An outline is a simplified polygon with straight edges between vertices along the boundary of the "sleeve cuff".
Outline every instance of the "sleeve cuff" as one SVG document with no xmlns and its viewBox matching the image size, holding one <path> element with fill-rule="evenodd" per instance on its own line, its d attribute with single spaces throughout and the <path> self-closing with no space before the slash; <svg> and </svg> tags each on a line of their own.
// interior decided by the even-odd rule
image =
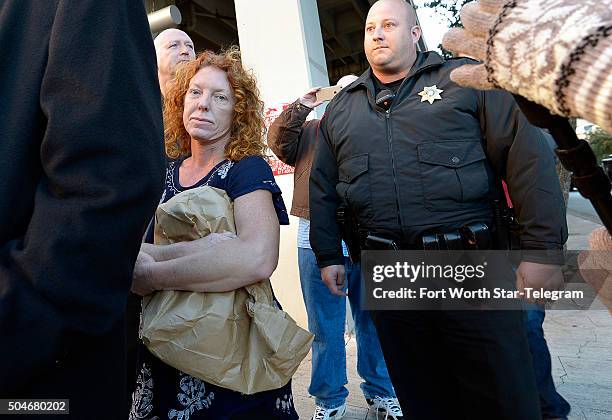
<svg viewBox="0 0 612 420">
<path fill-rule="evenodd" d="M 341 252 L 339 255 L 337 251 L 329 252 L 315 253 L 317 260 L 317 265 L 322 268 L 333 265 L 344 265 L 344 257 Z"/>
<path fill-rule="evenodd" d="M 305 120 L 312 110 L 312 108 L 300 103 L 298 98 L 298 100 L 293 104 L 293 113 L 295 113 L 295 117 L 299 118 L 304 121 L 306 121 Z"/>
<path fill-rule="evenodd" d="M 564 252 L 562 246 L 556 243 L 534 242 L 526 241 L 521 243 L 521 260 L 531 262 L 545 264 L 563 265 L 565 262 Z"/>
</svg>

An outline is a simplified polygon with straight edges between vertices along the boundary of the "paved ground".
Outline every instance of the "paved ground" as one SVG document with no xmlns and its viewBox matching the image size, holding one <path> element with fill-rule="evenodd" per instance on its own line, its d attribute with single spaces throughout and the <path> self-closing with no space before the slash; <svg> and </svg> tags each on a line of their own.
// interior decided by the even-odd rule
<svg viewBox="0 0 612 420">
<path fill-rule="evenodd" d="M 612 420 L 612 318 L 605 309 L 595 311 L 548 311 L 544 327 L 552 357 L 552 367 L 554 379 L 559 391 L 572 405 L 571 419 Z M 352 336 L 347 336 L 347 367 L 349 396 L 347 400 L 348 412 L 344 419 L 376 419 L 375 413 L 369 413 L 359 387 L 360 379 L 356 372 L 356 350 L 355 341 Z M 307 391 L 310 375 L 311 359 L 309 355 L 301 365 L 293 379 L 294 401 L 301 419 L 309 419 L 314 409 L 314 399 L 310 397 Z M 585 219 L 583 214 L 570 211 L 568 218 L 570 236 L 567 249 L 586 249 L 588 233 L 600 225 L 593 222 L 597 219 L 591 218 Z"/>
<path fill-rule="evenodd" d="M 597 224 L 601 224 L 601 220 L 595 211 L 593 207 L 590 202 L 582 197 L 577 191 L 569 192 L 568 209 L 569 215 L 577 216 L 583 219 L 586 219 Z"/>
</svg>

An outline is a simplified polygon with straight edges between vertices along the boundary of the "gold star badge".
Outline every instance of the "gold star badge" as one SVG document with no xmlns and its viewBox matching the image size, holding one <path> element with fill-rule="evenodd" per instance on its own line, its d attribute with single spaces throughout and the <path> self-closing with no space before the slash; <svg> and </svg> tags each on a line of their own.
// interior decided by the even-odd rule
<svg viewBox="0 0 612 420">
<path fill-rule="evenodd" d="M 436 85 L 432 85 L 434 86 L 425 86 L 423 90 L 417 94 L 421 96 L 421 102 L 428 101 L 431 105 L 437 99 L 441 100 L 442 99 L 440 95 L 443 91 L 444 90 L 438 89 Z"/>
</svg>

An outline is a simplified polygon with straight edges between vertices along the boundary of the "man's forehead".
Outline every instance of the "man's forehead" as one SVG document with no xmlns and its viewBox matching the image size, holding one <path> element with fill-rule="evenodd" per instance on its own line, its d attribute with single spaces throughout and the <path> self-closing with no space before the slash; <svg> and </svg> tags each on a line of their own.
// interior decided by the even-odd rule
<svg viewBox="0 0 612 420">
<path fill-rule="evenodd" d="M 369 11 L 366 19 L 366 23 L 375 22 L 379 22 L 385 20 L 392 20 L 397 21 L 409 19 L 412 12 L 408 3 L 392 1 L 379 1 L 372 6 Z"/>
<path fill-rule="evenodd" d="M 401 20 L 397 16 L 391 15 L 378 15 L 376 16 L 368 17 L 366 21 L 366 25 L 370 23 L 383 22 L 388 21 L 393 22 L 397 22 Z"/>
<path fill-rule="evenodd" d="M 184 42 L 193 44 L 192 40 L 186 35 L 175 35 L 177 36 L 168 37 L 168 38 L 164 40 L 163 44 L 166 45 L 176 42 Z"/>
<path fill-rule="evenodd" d="M 166 45 L 173 42 L 182 41 L 193 43 L 191 39 L 185 32 L 179 30 L 172 29 L 161 32 L 155 40 L 160 44 Z"/>
</svg>

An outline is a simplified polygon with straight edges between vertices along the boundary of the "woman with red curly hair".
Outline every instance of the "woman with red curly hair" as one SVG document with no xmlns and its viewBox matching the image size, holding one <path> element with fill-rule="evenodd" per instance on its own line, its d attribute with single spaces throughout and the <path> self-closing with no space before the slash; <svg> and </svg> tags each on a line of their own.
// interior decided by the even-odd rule
<svg viewBox="0 0 612 420">
<path fill-rule="evenodd" d="M 279 224 L 288 224 L 288 215 L 270 167 L 264 159 L 263 122 L 263 107 L 254 77 L 242 67 L 239 50 L 232 48 L 219 54 L 208 51 L 201 54 L 193 61 L 181 64 L 172 87 L 166 92 L 164 112 L 166 151 L 169 159 L 162 202 L 183 191 L 205 185 L 223 189 L 234 203 L 234 217 L 238 235 L 212 234 L 195 241 L 159 246 L 144 243 L 134 270 L 133 292 L 143 296 L 158 290 L 182 290 L 202 292 L 220 292 L 234 290 L 270 277 L 277 265 L 279 245 Z M 240 418 L 297 419 L 291 391 L 291 382 L 279 389 L 247 395 L 216 386 L 177 370 L 153 356 L 141 344 L 138 367 L 139 371 L 129 419 L 236 419 Z"/>
</svg>

